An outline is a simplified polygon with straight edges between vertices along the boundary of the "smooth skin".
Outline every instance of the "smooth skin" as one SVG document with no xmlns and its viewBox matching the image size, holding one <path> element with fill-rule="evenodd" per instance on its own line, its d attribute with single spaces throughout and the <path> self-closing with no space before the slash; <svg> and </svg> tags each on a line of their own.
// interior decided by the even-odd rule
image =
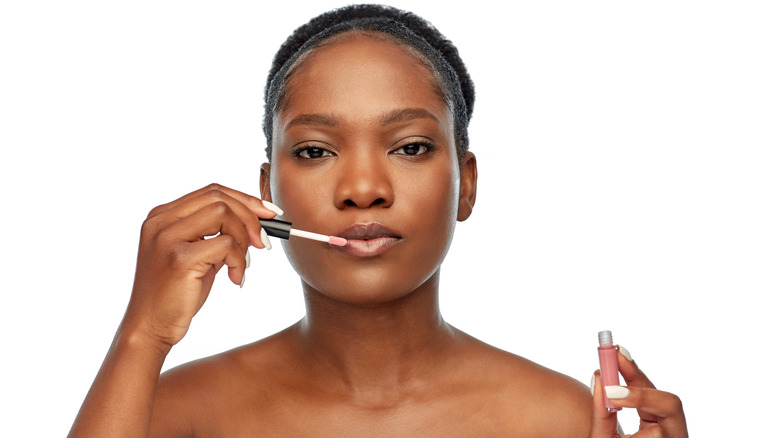
<svg viewBox="0 0 780 438">
<path fill-rule="evenodd" d="M 142 228 L 135 281 L 129 305 L 103 364 L 84 402 L 70 434 L 75 437 L 148 437 L 152 411 L 159 375 L 167 353 L 187 332 L 190 322 L 207 298 L 217 272 L 224 266 L 228 266 L 228 276 L 235 284 L 240 284 L 246 267 L 248 245 L 263 247 L 257 217 L 270 218 L 276 214 L 264 207 L 260 199 L 216 185 L 211 185 L 151 211 Z M 210 240 L 204 237 L 220 234 Z"/>
<path fill-rule="evenodd" d="M 244 273 L 246 248 L 263 246 L 256 217 L 273 217 L 257 198 L 217 186 L 208 187 L 153 211 L 142 232 L 137 276 L 130 305 L 107 357 L 71 432 L 71 436 L 250 437 L 414 437 L 614 437 L 614 419 L 592 414 L 593 399 L 584 384 L 477 340 L 444 322 L 438 304 L 440 266 L 448 250 L 456 222 L 468 219 L 476 199 L 477 167 L 473 153 L 457 154 L 454 142 L 452 116 L 434 88 L 432 75 L 407 49 L 383 38 L 358 34 L 339 38 L 309 55 L 291 79 L 284 107 L 275 119 L 272 159 L 261 170 L 261 197 L 279 206 L 297 227 L 335 235 L 355 224 L 378 224 L 391 231 L 381 251 L 363 257 L 323 243 L 294 238 L 284 243 L 287 256 L 301 277 L 307 312 L 305 318 L 282 332 L 249 345 L 172 369 L 157 379 L 167 352 L 183 337 L 195 312 L 203 305 L 218 269 L 227 264 L 229 278 L 238 285 Z"/>
</svg>

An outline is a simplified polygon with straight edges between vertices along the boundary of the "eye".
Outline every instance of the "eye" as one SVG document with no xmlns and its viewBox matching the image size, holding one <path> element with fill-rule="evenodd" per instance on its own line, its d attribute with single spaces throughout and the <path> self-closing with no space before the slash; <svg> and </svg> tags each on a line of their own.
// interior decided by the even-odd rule
<svg viewBox="0 0 780 438">
<path fill-rule="evenodd" d="M 415 142 L 403 146 L 393 151 L 393 155 L 394 154 L 409 156 L 413 156 L 420 155 L 424 154 L 432 149 L 432 145 L 430 143 L 420 142 Z"/>
<path fill-rule="evenodd" d="M 292 151 L 294 156 L 306 159 L 317 159 L 333 155 L 331 152 L 323 148 L 318 147 L 306 146 L 302 146 L 304 147 L 297 148 Z"/>
</svg>

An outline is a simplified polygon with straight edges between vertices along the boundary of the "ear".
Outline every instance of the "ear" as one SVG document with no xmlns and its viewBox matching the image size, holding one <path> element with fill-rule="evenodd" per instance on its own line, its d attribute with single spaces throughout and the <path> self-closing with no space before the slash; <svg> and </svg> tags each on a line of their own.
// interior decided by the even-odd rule
<svg viewBox="0 0 780 438">
<path fill-rule="evenodd" d="M 471 214 L 476 200 L 477 184 L 477 175 L 478 177 L 476 158 L 473 153 L 467 151 L 461 160 L 460 169 L 460 188 L 457 221 L 465 221 Z"/>
<path fill-rule="evenodd" d="M 261 199 L 266 201 L 273 202 L 271 197 L 270 182 L 271 178 L 270 171 L 270 163 L 263 163 L 261 166 L 260 179 L 259 184 Z"/>
</svg>

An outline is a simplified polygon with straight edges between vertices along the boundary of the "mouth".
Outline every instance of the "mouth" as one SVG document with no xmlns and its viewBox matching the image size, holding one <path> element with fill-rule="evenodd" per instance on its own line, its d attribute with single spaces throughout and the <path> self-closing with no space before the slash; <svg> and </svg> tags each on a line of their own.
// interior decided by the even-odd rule
<svg viewBox="0 0 780 438">
<path fill-rule="evenodd" d="M 353 224 L 336 235 L 347 240 L 347 245 L 339 248 L 348 254 L 357 257 L 374 257 L 385 253 L 403 240 L 400 234 L 389 228 L 377 223 L 371 223 L 367 224 Z"/>
</svg>

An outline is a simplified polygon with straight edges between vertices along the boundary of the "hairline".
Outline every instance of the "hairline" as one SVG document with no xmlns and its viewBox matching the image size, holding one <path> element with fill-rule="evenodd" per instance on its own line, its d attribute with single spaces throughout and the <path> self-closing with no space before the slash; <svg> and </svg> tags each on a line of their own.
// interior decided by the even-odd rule
<svg viewBox="0 0 780 438">
<path fill-rule="evenodd" d="M 281 113 L 285 111 L 289 102 L 287 90 L 294 78 L 295 74 L 311 56 L 331 45 L 349 41 L 363 36 L 381 41 L 387 41 L 393 43 L 410 55 L 431 74 L 431 84 L 437 96 L 455 118 L 454 104 L 445 92 L 444 80 L 428 58 L 417 49 L 397 36 L 377 30 L 351 29 L 331 36 L 320 41 L 298 56 L 286 71 L 272 112 L 272 119 L 276 118 Z M 276 122 L 271 124 L 276 127 Z M 272 139 L 277 137 L 272 135 Z M 272 148 L 274 144 L 268 146 Z"/>
</svg>

